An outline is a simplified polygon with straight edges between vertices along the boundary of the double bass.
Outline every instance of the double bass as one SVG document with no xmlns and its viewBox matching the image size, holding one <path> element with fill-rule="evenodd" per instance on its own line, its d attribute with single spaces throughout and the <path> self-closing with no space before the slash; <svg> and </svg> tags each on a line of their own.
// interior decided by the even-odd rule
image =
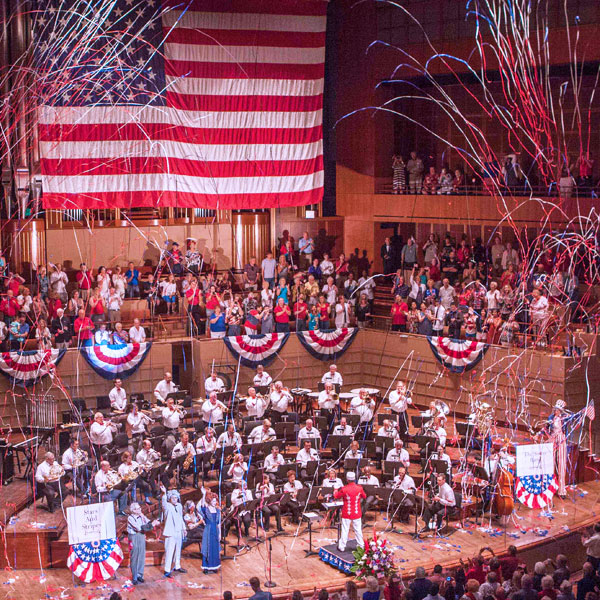
<svg viewBox="0 0 600 600">
<path fill-rule="evenodd" d="M 497 515 L 502 516 L 509 516 L 514 511 L 514 498 L 513 494 L 514 484 L 514 476 L 507 468 L 503 467 L 499 464 L 496 470 L 495 484 L 494 489 L 493 508 Z"/>
</svg>

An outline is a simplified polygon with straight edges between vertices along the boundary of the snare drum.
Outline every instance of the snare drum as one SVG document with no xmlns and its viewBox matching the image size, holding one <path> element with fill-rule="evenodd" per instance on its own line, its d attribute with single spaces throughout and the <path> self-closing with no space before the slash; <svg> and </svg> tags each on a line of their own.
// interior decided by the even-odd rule
<svg viewBox="0 0 600 600">
<path fill-rule="evenodd" d="M 343 413 L 347 413 L 349 410 L 351 401 L 355 394 L 347 392 L 343 392 L 339 394 L 340 407 Z"/>
</svg>

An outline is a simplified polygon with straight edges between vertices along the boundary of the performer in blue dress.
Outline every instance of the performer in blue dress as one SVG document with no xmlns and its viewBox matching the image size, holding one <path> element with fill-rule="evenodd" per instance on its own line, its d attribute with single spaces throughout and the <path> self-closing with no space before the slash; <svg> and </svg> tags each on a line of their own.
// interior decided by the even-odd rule
<svg viewBox="0 0 600 600">
<path fill-rule="evenodd" d="M 220 551 L 221 527 L 221 511 L 218 502 L 218 498 L 216 494 L 209 492 L 199 503 L 199 510 L 205 524 L 202 540 L 202 564 L 204 574 L 216 573 L 221 566 Z"/>
</svg>

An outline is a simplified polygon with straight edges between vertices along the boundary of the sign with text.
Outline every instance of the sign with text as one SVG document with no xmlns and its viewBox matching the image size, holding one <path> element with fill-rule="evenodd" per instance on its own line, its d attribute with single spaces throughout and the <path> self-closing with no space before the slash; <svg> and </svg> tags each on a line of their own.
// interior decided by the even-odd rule
<svg viewBox="0 0 600 600">
<path fill-rule="evenodd" d="M 116 531 L 114 510 L 114 506 L 112 502 L 99 503 L 72 507 L 67 507 L 67 522 L 68 528 L 69 544 L 72 545 L 90 542 L 97 542 L 108 539 L 116 538 Z"/>
<path fill-rule="evenodd" d="M 542 444 L 528 444 L 516 446 L 516 460 L 517 476 L 521 478 L 524 477 L 540 477 L 546 475 L 552 475 L 554 472 L 554 464 L 553 443 L 544 443 Z"/>
</svg>

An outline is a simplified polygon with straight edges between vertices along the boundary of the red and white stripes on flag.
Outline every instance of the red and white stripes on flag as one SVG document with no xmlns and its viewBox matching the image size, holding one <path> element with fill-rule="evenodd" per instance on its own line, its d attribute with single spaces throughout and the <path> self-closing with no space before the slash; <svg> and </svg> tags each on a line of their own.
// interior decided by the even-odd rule
<svg viewBox="0 0 600 600">
<path fill-rule="evenodd" d="M 165 86 L 164 105 L 141 105 L 42 106 L 39 115 L 44 207 L 53 209 L 164 206 L 229 209 L 242 209 L 305 205 L 320 202 L 323 194 L 322 118 L 327 1 L 323 0 L 163 0 L 162 28 L 166 39 L 163 49 Z"/>
</svg>

